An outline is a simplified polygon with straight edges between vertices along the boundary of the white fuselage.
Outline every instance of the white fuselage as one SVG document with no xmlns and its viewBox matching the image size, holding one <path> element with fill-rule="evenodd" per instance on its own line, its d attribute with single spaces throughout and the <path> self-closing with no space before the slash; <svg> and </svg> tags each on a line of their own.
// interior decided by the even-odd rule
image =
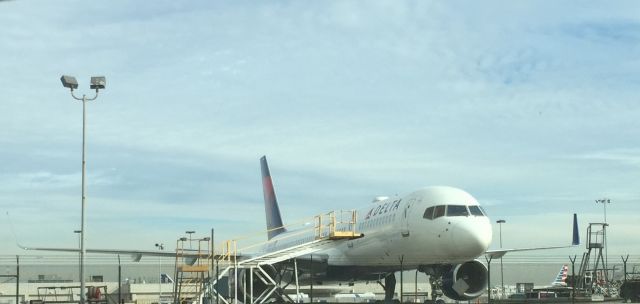
<svg viewBox="0 0 640 304">
<path fill-rule="evenodd" d="M 489 218 L 481 210 L 476 199 L 466 192 L 456 188 L 439 186 L 423 188 L 401 198 L 389 198 L 369 204 L 366 208 L 357 211 L 357 219 L 356 232 L 363 233 L 365 237 L 346 241 L 336 241 L 335 245 L 317 253 L 328 256 L 327 264 L 333 266 L 355 266 L 372 267 L 397 266 L 401 261 L 406 270 L 422 265 L 457 264 L 476 259 L 486 251 L 492 239 L 492 232 Z M 281 244 L 296 242 L 295 239 L 309 238 L 309 235 L 290 238 L 286 235 L 295 232 L 291 231 L 277 236 L 266 244 L 265 250 L 270 251 L 277 249 L 279 239 Z M 428 208 L 439 214 L 428 213 Z"/>
</svg>

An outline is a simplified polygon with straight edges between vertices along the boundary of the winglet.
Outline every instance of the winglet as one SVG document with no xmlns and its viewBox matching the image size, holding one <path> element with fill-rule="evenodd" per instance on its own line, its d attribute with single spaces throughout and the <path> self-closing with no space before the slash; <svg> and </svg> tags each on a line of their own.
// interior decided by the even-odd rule
<svg viewBox="0 0 640 304">
<path fill-rule="evenodd" d="M 261 164 L 262 182 L 265 207 L 266 219 L 268 234 L 268 240 L 283 232 L 285 232 L 275 193 L 266 158 L 264 155 L 260 160 Z"/>
<path fill-rule="evenodd" d="M 578 229 L 577 214 L 574 213 L 573 222 L 573 236 L 572 245 L 574 245 L 575 246 L 580 244 L 579 234 Z"/>
</svg>

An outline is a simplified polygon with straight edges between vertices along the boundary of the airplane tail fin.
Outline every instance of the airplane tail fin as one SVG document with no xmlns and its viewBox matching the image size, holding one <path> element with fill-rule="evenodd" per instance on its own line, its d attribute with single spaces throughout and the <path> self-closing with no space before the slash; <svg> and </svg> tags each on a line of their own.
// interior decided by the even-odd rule
<svg viewBox="0 0 640 304">
<path fill-rule="evenodd" d="M 553 285 L 551 286 L 566 286 L 566 282 L 568 271 L 568 265 L 563 265 L 561 269 L 557 275 L 555 279 L 551 284 Z"/>
<path fill-rule="evenodd" d="M 265 208 L 267 228 L 268 232 L 268 239 L 270 239 L 281 233 L 286 231 L 283 224 L 275 193 L 266 158 L 264 155 L 260 160 L 261 164 L 262 180 Z"/>
<path fill-rule="evenodd" d="M 579 245 L 580 243 L 578 228 L 577 216 L 578 215 L 574 213 L 573 224 L 573 234 L 572 245 Z"/>
</svg>

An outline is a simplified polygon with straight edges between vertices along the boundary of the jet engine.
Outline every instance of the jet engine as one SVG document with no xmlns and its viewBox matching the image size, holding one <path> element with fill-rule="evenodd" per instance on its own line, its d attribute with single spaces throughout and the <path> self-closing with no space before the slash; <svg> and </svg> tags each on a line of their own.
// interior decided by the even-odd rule
<svg viewBox="0 0 640 304">
<path fill-rule="evenodd" d="M 261 296 L 265 296 L 273 285 L 265 282 L 270 282 L 259 269 L 253 269 L 253 277 L 252 277 L 249 269 L 243 269 L 238 271 L 238 295 L 239 299 L 243 299 L 246 293 L 246 298 L 249 299 L 252 293 L 254 299 Z M 274 280 L 276 280 L 277 270 L 271 265 L 261 265 L 260 267 Z M 230 290 L 230 294 L 233 294 L 233 290 Z M 253 278 L 253 284 L 251 284 L 251 279 Z"/>
<path fill-rule="evenodd" d="M 442 280 L 442 291 L 448 298 L 459 301 L 466 300 L 470 300 L 478 297 L 486 290 L 487 284 L 487 269 L 481 262 L 474 260 L 457 265 L 443 275 Z"/>
</svg>

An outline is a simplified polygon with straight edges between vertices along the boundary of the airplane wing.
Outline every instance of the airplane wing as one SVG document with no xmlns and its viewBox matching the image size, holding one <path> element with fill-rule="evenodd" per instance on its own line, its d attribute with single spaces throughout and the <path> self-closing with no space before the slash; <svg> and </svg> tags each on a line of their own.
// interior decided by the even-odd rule
<svg viewBox="0 0 640 304">
<path fill-rule="evenodd" d="M 507 249 L 487 250 L 485 253 L 486 256 L 492 259 L 495 258 L 501 258 L 506 254 L 510 252 L 517 252 L 528 251 L 543 250 L 552 249 L 567 248 L 574 247 L 580 244 L 577 219 L 577 214 L 574 214 L 573 221 L 573 227 L 572 244 L 570 245 L 559 246 L 537 247 L 525 248 Z"/>
<path fill-rule="evenodd" d="M 178 253 L 174 251 L 152 251 L 138 250 L 116 249 L 85 249 L 85 252 L 89 253 L 108 254 L 119 254 L 130 255 L 134 261 L 139 261 L 144 256 L 173 257 L 181 256 L 180 257 L 195 259 L 202 258 L 209 258 L 210 256 L 209 252 L 206 252 L 194 250 L 192 251 L 188 250 Z M 73 252 L 78 253 L 81 251 L 77 248 L 56 248 L 34 247 L 29 247 L 17 244 L 22 250 L 39 251 L 66 252 Z M 220 258 L 217 254 L 214 258 Z"/>
<path fill-rule="evenodd" d="M 139 261 L 142 256 L 176 257 L 178 255 L 189 259 L 208 258 L 210 257 L 210 253 L 196 250 L 183 250 L 179 253 L 170 251 L 154 251 L 138 250 L 116 249 L 85 249 L 85 252 L 89 253 L 108 254 L 116 254 L 131 255 L 134 261 Z M 8 212 L 6 214 L 17 246 L 23 250 L 34 251 L 70 252 L 80 253 L 80 249 L 76 248 L 31 247 L 20 244 L 17 234 L 16 234 Z M 214 258 L 218 258 L 218 256 L 214 256 Z"/>
</svg>

